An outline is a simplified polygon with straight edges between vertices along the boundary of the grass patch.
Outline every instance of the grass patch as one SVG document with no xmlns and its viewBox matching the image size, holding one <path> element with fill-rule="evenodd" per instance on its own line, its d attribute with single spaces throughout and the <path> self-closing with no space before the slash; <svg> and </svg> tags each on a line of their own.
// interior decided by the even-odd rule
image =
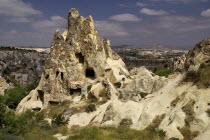
<svg viewBox="0 0 210 140">
<path fill-rule="evenodd" d="M 167 77 L 174 72 L 174 69 L 168 68 L 164 68 L 166 69 L 161 69 L 155 72 L 155 74 L 159 76 L 163 76 Z"/>
<path fill-rule="evenodd" d="M 195 102 L 196 101 L 192 100 L 190 101 L 186 104 L 186 105 L 182 107 L 183 113 L 184 111 L 186 115 L 185 122 L 187 127 L 190 127 L 190 122 L 192 122 L 194 120 L 195 116 L 194 107 L 193 109 Z"/>
<path fill-rule="evenodd" d="M 47 108 L 42 111 L 45 113 L 46 117 L 52 118 L 56 115 L 58 114 L 62 114 L 65 110 L 69 108 L 72 102 L 70 101 L 64 101 L 64 102 L 54 105 L 53 104 L 49 104 Z"/>
<path fill-rule="evenodd" d="M 165 136 L 163 136 L 159 135 L 159 133 L 147 130 L 141 131 L 135 130 L 125 127 L 116 128 L 110 127 L 84 127 L 86 128 L 77 129 L 79 128 L 72 130 L 72 131 L 68 140 L 107 140 L 166 140 Z"/>
<path fill-rule="evenodd" d="M 199 132 L 198 131 L 194 131 L 192 132 L 189 127 L 181 127 L 183 128 L 178 128 L 181 134 L 183 135 L 184 139 L 182 140 L 192 140 L 199 135 Z"/>
<path fill-rule="evenodd" d="M 196 85 L 197 85 L 198 88 L 209 88 L 210 86 L 210 64 L 209 62 L 207 63 L 202 64 L 197 72 L 188 72 L 184 80 L 184 82 L 192 82 Z"/>
<path fill-rule="evenodd" d="M 163 119 L 164 119 L 165 115 L 166 114 L 161 114 L 163 115 L 159 115 L 155 117 L 157 118 L 153 119 L 152 123 L 145 129 L 149 130 L 154 131 L 152 130 L 158 129 L 159 126 Z"/>
</svg>

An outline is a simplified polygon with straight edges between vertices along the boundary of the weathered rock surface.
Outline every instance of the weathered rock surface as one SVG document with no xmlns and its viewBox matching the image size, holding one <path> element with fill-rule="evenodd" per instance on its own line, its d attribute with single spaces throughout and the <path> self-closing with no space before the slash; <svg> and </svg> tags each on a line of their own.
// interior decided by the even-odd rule
<svg viewBox="0 0 210 140">
<path fill-rule="evenodd" d="M 173 137 L 183 139 L 186 132 L 191 134 L 190 139 L 197 137 L 196 140 L 204 140 L 209 138 L 210 128 L 209 130 L 210 122 L 210 89 L 199 89 L 192 83 L 183 83 L 182 81 L 186 74 L 177 72 L 171 75 L 167 78 L 157 76 L 143 67 L 134 69 L 129 73 L 119 56 L 112 52 L 108 38 L 100 39 L 94 27 L 94 23 L 92 17 L 85 18 L 79 15 L 78 9 L 73 9 L 69 12 L 68 21 L 68 25 L 66 31 L 62 34 L 56 31 L 52 42 L 50 55 L 46 63 L 44 72 L 40 81 L 39 86 L 20 102 L 17 109 L 18 114 L 28 109 L 38 110 L 47 108 L 48 104 L 54 104 L 68 100 L 72 102 L 64 113 L 65 119 L 69 118 L 68 127 L 93 125 L 102 126 L 119 126 L 126 122 L 131 128 L 140 130 L 151 127 L 162 129 L 167 132 L 169 138 Z M 205 40 L 194 48 L 195 49 L 188 53 L 185 60 L 184 56 L 176 65 L 180 69 L 184 68 L 188 71 L 195 70 L 201 65 L 199 64 L 207 61 L 210 54 L 209 49 L 209 41 Z M 93 99 L 98 101 L 90 103 L 86 99 Z M 79 108 L 80 110 L 75 113 L 71 108 Z M 87 109 L 80 109 L 85 107 Z"/>
<path fill-rule="evenodd" d="M 68 25 L 66 30 L 63 35 L 56 31 L 52 42 L 49 58 L 46 62 L 44 73 L 37 88 L 18 105 L 17 111 L 21 112 L 30 107 L 26 104 L 32 104 L 38 102 L 42 102 L 41 108 L 45 107 L 49 103 L 56 102 L 60 102 L 73 99 L 76 96 L 86 96 L 84 97 L 93 96 L 100 100 L 104 100 L 117 97 L 117 92 L 113 84 L 119 83 L 126 79 L 129 74 L 123 62 L 118 55 L 113 52 L 110 47 L 110 41 L 106 38 L 100 39 L 97 32 L 94 27 L 94 22 L 91 16 L 85 18 L 79 15 L 79 11 L 76 9 L 72 9 L 69 13 L 68 20 Z"/>
<path fill-rule="evenodd" d="M 185 70 L 189 72 L 194 72 L 198 71 L 198 70 L 203 63 L 207 61 L 210 61 L 210 39 L 205 39 L 199 43 L 191 50 L 185 55 L 184 55 L 181 57 L 177 58 L 178 60 L 174 62 L 174 68 L 177 70 Z"/>
<path fill-rule="evenodd" d="M 48 53 L 44 51 L 39 52 L 41 51 L 27 49 L 10 47 L 1 47 L 0 50 L 0 76 L 1 76 L 11 83 L 16 84 L 25 85 L 30 84 L 34 82 L 38 82 L 40 80 L 42 72 L 43 72 L 44 68 L 44 64 L 46 59 L 47 59 Z"/>
<path fill-rule="evenodd" d="M 3 96 L 4 95 L 4 91 L 8 88 L 9 88 L 9 84 L 7 84 L 5 79 L 0 76 L 0 96 Z"/>
</svg>

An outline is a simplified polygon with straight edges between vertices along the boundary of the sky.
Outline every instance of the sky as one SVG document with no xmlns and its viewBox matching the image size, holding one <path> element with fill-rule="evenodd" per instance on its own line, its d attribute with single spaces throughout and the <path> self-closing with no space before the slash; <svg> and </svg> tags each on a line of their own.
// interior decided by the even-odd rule
<svg viewBox="0 0 210 140">
<path fill-rule="evenodd" d="M 92 15 L 95 22 L 95 25 L 101 37 L 108 37 L 111 41 L 112 46 L 126 45 L 147 46 L 155 45 L 159 44 L 169 46 L 192 47 L 203 39 L 210 38 L 210 0 L 0 0 L 0 45 L 34 46 L 45 47 L 49 47 L 51 43 L 53 35 L 56 29 L 63 31 L 66 29 L 68 11 L 72 8 L 76 8 L 79 9 L 81 15 L 86 17 Z"/>
</svg>

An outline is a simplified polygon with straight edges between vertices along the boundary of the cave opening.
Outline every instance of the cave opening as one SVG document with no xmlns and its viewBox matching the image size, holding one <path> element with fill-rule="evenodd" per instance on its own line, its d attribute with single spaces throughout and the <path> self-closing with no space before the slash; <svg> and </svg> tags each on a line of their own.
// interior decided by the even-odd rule
<svg viewBox="0 0 210 140">
<path fill-rule="evenodd" d="M 70 89 L 70 95 L 73 95 L 76 96 L 74 95 L 79 96 L 81 95 L 81 88 L 76 88 L 78 89 Z"/>
<path fill-rule="evenodd" d="M 49 79 L 49 74 L 45 76 L 45 79 Z"/>
<path fill-rule="evenodd" d="M 42 90 L 38 90 L 38 100 L 39 98 L 41 102 L 42 101 L 44 104 L 44 92 Z"/>
<path fill-rule="evenodd" d="M 95 73 L 93 69 L 91 68 L 86 69 L 86 70 L 85 74 L 86 72 L 86 77 L 91 79 L 95 79 Z"/>
<path fill-rule="evenodd" d="M 59 71 L 56 71 L 56 78 L 59 74 Z"/>
<path fill-rule="evenodd" d="M 76 54 L 75 55 L 78 60 L 80 64 L 81 62 L 83 65 L 84 61 L 84 55 L 83 57 L 82 53 L 78 53 Z"/>
<path fill-rule="evenodd" d="M 62 71 L 61 73 L 61 80 L 65 79 L 64 78 L 64 75 Z"/>
</svg>

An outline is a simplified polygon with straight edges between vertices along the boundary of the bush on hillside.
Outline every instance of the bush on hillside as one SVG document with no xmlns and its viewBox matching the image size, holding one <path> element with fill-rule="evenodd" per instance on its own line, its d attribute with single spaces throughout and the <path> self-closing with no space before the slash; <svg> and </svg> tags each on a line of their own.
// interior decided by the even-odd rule
<svg viewBox="0 0 210 140">
<path fill-rule="evenodd" d="M 5 95 L 2 97 L 0 97 L 4 99 L 0 99 L 0 101 L 6 105 L 10 108 L 12 109 L 16 109 L 17 106 L 22 99 L 29 94 L 31 90 L 35 89 L 37 85 L 38 84 L 35 83 L 31 84 L 25 87 L 21 87 L 20 85 L 15 85 L 14 88 L 6 90 Z"/>
<path fill-rule="evenodd" d="M 158 70 L 154 73 L 159 76 L 163 76 L 167 77 L 174 72 L 174 69 L 169 68 L 165 68 L 165 69 Z"/>
</svg>

